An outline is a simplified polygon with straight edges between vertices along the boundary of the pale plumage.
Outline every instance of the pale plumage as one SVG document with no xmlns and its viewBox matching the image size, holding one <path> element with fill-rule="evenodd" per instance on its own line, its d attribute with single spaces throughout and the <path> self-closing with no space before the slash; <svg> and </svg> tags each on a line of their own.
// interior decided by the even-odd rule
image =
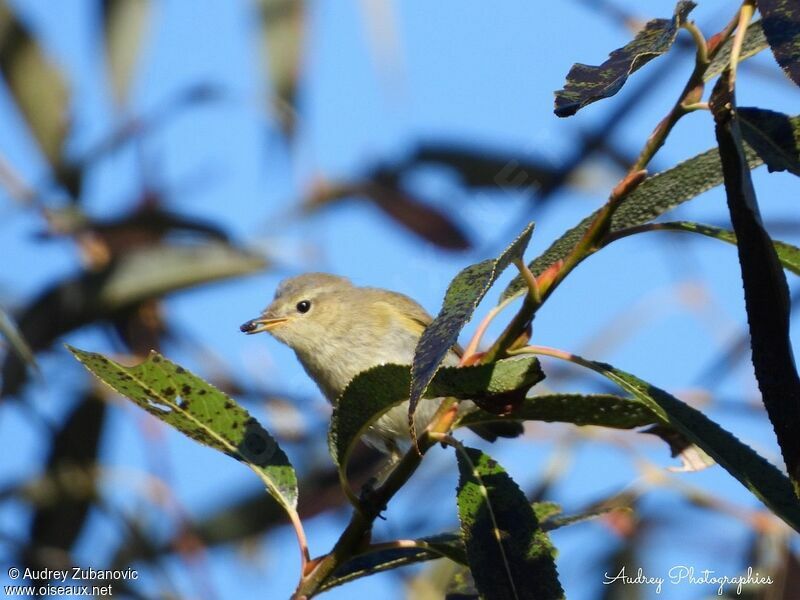
<svg viewBox="0 0 800 600">
<path fill-rule="evenodd" d="M 322 273 L 311 273 L 284 280 L 278 287 L 274 300 L 263 312 L 261 317 L 244 324 L 241 329 L 248 333 L 267 332 L 293 349 L 302 365 L 330 402 L 334 402 L 358 373 L 381 364 L 411 364 L 417 342 L 431 317 L 418 303 L 403 294 L 376 288 L 355 286 L 345 278 Z M 386 453 L 395 454 L 408 444 L 408 402 L 390 410 L 372 425 L 364 440 Z M 427 426 L 439 403 L 433 400 L 424 400 L 417 408 L 415 420 L 419 431 Z M 458 365 L 458 355 L 453 351 L 445 357 L 444 365 Z M 463 409 L 475 408 L 471 403 L 462 403 Z"/>
</svg>

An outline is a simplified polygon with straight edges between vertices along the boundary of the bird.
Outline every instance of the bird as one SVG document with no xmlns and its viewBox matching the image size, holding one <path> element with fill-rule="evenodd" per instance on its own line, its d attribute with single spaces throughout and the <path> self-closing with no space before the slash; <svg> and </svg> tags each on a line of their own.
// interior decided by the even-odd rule
<svg viewBox="0 0 800 600">
<path fill-rule="evenodd" d="M 265 332 L 292 349 L 303 368 L 331 404 L 335 404 L 348 385 L 359 373 L 383 364 L 411 365 L 418 341 L 432 318 L 420 304 L 405 294 L 374 287 L 358 287 L 345 277 L 326 273 L 308 273 L 285 279 L 279 283 L 272 301 L 257 317 L 242 324 L 239 329 L 246 334 Z M 366 444 L 389 456 L 393 463 L 412 445 L 408 417 L 409 404 L 407 400 L 390 409 L 371 425 L 362 438 Z M 483 426 L 475 432 L 492 442 L 497 437 L 516 437 L 522 430 L 518 423 L 507 422 Z M 424 399 L 418 405 L 415 412 L 415 426 L 422 431 L 433 417 L 442 399 Z M 462 350 L 455 345 L 444 357 L 442 366 L 458 366 Z M 460 415 L 477 408 L 471 401 L 462 401 L 459 405 Z"/>
</svg>

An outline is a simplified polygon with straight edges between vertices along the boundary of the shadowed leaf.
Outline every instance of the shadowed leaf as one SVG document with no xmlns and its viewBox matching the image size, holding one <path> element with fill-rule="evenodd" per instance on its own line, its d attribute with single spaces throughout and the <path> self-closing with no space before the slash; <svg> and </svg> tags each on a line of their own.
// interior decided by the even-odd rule
<svg viewBox="0 0 800 600">
<path fill-rule="evenodd" d="M 739 108 L 737 112 L 742 137 L 747 144 L 754 149 L 766 165 L 769 172 L 780 171 L 788 171 L 800 177 L 800 131 L 795 130 L 789 117 L 782 113 L 756 108 Z"/>
<path fill-rule="evenodd" d="M 662 422 L 666 422 L 700 448 L 738 480 L 777 515 L 793 528 L 800 531 L 800 507 L 789 479 L 775 467 L 730 433 L 698 411 L 662 390 L 628 373 L 604 363 L 592 361 L 576 355 L 559 356 L 563 360 L 567 360 L 601 374 L 649 406 Z"/>
<path fill-rule="evenodd" d="M 120 394 L 128 398 L 148 412 L 196 441 L 220 451 L 242 462 L 249 467 L 261 478 L 270 494 L 289 512 L 295 513 L 297 504 L 297 481 L 295 473 L 286 456 L 272 437 L 263 427 L 231 398 L 203 380 L 154 352 L 145 361 L 133 367 L 125 367 L 99 354 L 84 351 L 68 346 L 69 351 L 92 373 Z"/>
<path fill-rule="evenodd" d="M 425 164 L 436 164 L 446 166 L 458 173 L 463 184 L 474 188 L 499 187 L 504 188 L 527 189 L 533 187 L 545 187 L 553 181 L 556 175 L 556 169 L 543 161 L 537 162 L 507 153 L 493 151 L 478 147 L 471 147 L 466 145 L 429 142 L 420 145 L 408 161 L 410 166 Z"/>
<path fill-rule="evenodd" d="M 630 75 L 650 61 L 668 51 L 674 42 L 680 27 L 690 12 L 696 6 L 694 2 L 682 0 L 676 6 L 674 16 L 670 19 L 656 19 L 648 22 L 643 30 L 627 45 L 612 52 L 607 60 L 601 66 L 593 66 L 577 63 L 569 71 L 564 89 L 557 91 L 555 95 L 555 114 L 560 117 L 572 116 L 580 109 L 591 103 L 615 95 L 622 87 Z"/>
<path fill-rule="evenodd" d="M 767 41 L 763 31 L 761 21 L 755 21 L 750 23 L 745 34 L 740 54 L 740 62 L 748 58 L 757 54 L 768 47 Z M 733 36 L 730 36 L 723 44 L 714 57 L 704 73 L 704 80 L 707 81 L 720 74 L 730 65 L 731 52 L 733 41 Z"/>
<path fill-rule="evenodd" d="M 331 577 L 321 586 L 320 591 L 325 591 L 348 582 L 377 573 L 417 563 L 446 557 L 460 564 L 466 564 L 466 556 L 460 533 L 444 533 L 415 540 L 416 547 L 393 548 L 376 551 L 368 551 L 351 559 L 338 568 Z"/>
<path fill-rule="evenodd" d="M 762 223 L 757 200 L 744 154 L 742 138 L 733 95 L 729 88 L 728 77 L 724 74 L 715 87 L 709 102 L 715 119 L 715 128 L 724 175 L 727 201 L 737 241 L 751 341 L 752 361 L 764 404 L 775 431 L 788 472 L 798 494 L 800 494 L 800 380 L 796 368 L 789 334 L 790 322 L 789 291 L 785 276 L 772 242 Z"/>
<path fill-rule="evenodd" d="M 530 223 L 509 247 L 496 259 L 490 259 L 463 269 L 452 281 L 447 289 L 441 310 L 434 320 L 427 326 L 416 346 L 412 370 L 412 379 L 409 400 L 409 420 L 411 421 L 418 401 L 436 373 L 449 350 L 456 344 L 459 334 L 472 315 L 475 309 L 495 281 L 511 262 L 522 257 L 531 237 L 534 224 Z"/>
<path fill-rule="evenodd" d="M 95 468 L 106 405 L 102 400 L 90 392 L 78 402 L 54 437 L 47 461 L 46 471 L 50 484 L 47 496 L 40 499 L 32 520 L 29 547 L 26 552 L 30 566 L 35 568 L 54 567 L 48 558 L 53 556 L 53 549 L 69 552 L 82 531 L 96 494 L 96 477 Z"/>
<path fill-rule="evenodd" d="M 469 448 L 456 448 L 460 476 L 457 489 L 458 511 L 470 568 L 477 588 L 485 599 L 531 599 L 542 600 L 564 598 L 564 593 L 559 582 L 554 557 L 555 551 L 547 535 L 541 528 L 533 510 L 524 494 L 497 462 L 481 451 Z"/>
<path fill-rule="evenodd" d="M 147 28 L 150 9 L 150 0 L 102 0 L 101 7 L 105 32 L 106 51 L 112 91 L 116 102 L 120 106 L 125 104 L 133 74 L 136 66 L 142 39 Z"/>
<path fill-rule="evenodd" d="M 786 74 L 794 83 L 800 86 L 800 6 L 796 0 L 758 0 L 758 8 L 762 16 L 762 23 L 765 35 L 775 59 Z"/>
<path fill-rule="evenodd" d="M 334 405 L 329 434 L 329 448 L 335 463 L 339 466 L 341 479 L 345 481 L 345 471 L 349 457 L 355 443 L 373 422 L 389 409 L 405 401 L 408 396 L 411 379 L 409 365 L 382 365 L 361 373 L 352 380 Z M 463 399 L 487 398 L 516 391 L 525 392 L 544 377 L 537 361 L 521 361 L 517 359 L 507 359 L 490 364 L 465 367 L 443 367 L 435 376 L 424 394 L 427 398 L 448 397 Z"/>
<path fill-rule="evenodd" d="M 686 201 L 723 183 L 723 176 L 718 150 L 714 148 L 681 163 L 675 167 L 647 179 L 627 197 L 622 202 L 612 218 L 611 233 L 646 223 Z M 599 211 L 595 211 L 561 236 L 541 255 L 532 261 L 529 266 L 534 275 L 538 276 L 551 265 L 566 257 L 583 237 Z M 506 287 L 500 301 L 525 293 L 527 287 L 519 275 Z M 752 148 L 745 146 L 744 151 L 748 167 L 752 169 L 762 165 L 763 161 Z M 800 135 L 800 116 L 794 116 L 790 120 L 795 136 Z"/>
<path fill-rule="evenodd" d="M 67 130 L 67 113 L 69 93 L 64 77 L 22 23 L 13 16 L 5 0 L 0 0 L 0 70 L 35 139 L 50 165 L 55 169 L 61 164 L 62 147 Z"/>
<path fill-rule="evenodd" d="M 127 253 L 100 272 L 87 272 L 76 278 L 61 282 L 46 291 L 32 302 L 18 318 L 19 329 L 34 351 L 46 349 L 63 334 L 93 322 L 111 319 L 131 309 L 142 302 L 197 285 L 256 272 L 266 266 L 265 258 L 222 243 L 206 243 L 191 245 L 162 244 L 143 248 Z M 2 369 L 2 396 L 17 393 L 26 379 L 24 364 L 14 355 L 10 354 L 5 357 Z"/>
<path fill-rule="evenodd" d="M 691 471 L 702 470 L 714 462 L 639 399 L 606 394 L 583 395 L 579 394 L 548 394 L 525 398 L 523 402 L 508 415 L 500 416 L 484 411 L 477 411 L 466 415 L 459 420 L 456 426 L 470 426 L 483 423 L 514 421 L 536 421 L 569 423 L 581 426 L 597 426 L 621 429 L 631 429 L 648 426 L 656 426 L 644 431 L 662 438 L 670 447 L 673 457 L 677 457 L 684 463 L 680 470 Z"/>
<path fill-rule="evenodd" d="M 471 242 L 460 226 L 448 215 L 436 207 L 421 200 L 411 193 L 402 188 L 396 175 L 385 171 L 373 174 L 372 178 L 361 181 L 333 184 L 324 183 L 318 186 L 303 203 L 303 210 L 308 213 L 350 198 L 355 198 L 368 200 L 399 225 L 423 239 L 441 248 L 449 250 L 468 250 L 471 246 Z"/>
</svg>

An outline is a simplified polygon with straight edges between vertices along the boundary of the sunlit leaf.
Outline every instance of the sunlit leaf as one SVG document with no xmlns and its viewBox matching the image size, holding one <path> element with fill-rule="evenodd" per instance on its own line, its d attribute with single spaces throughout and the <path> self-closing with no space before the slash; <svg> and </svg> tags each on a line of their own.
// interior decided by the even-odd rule
<svg viewBox="0 0 800 600">
<path fill-rule="evenodd" d="M 125 104 L 135 68 L 138 61 L 142 39 L 147 29 L 151 9 L 150 0 L 102 0 L 101 6 L 105 31 L 105 42 L 112 89 L 114 97 L 118 105 Z"/>
<path fill-rule="evenodd" d="M 646 223 L 681 204 L 723 183 L 723 176 L 718 150 L 714 148 L 685 161 L 673 168 L 648 178 L 628 196 L 622 202 L 612 218 L 611 233 Z M 583 237 L 599 211 L 595 211 L 561 236 L 541 255 L 530 263 L 530 270 L 537 276 L 557 261 L 566 257 Z M 524 294 L 527 288 L 525 282 L 517 276 L 502 293 L 501 300 Z M 745 157 L 750 169 L 763 165 L 763 161 L 753 149 L 745 146 Z M 795 135 L 800 135 L 800 115 L 790 119 Z"/>
<path fill-rule="evenodd" d="M 496 280 L 511 262 L 522 257 L 534 230 L 531 222 L 497 259 L 489 259 L 463 269 L 451 282 L 446 292 L 442 307 L 434 320 L 426 328 L 417 344 L 412 369 L 412 380 L 409 401 L 409 419 L 413 416 L 417 403 L 439 368 L 446 355 L 455 344 L 462 329 L 470 319 L 475 309 Z"/>
<path fill-rule="evenodd" d="M 252 417 L 230 397 L 198 377 L 154 352 L 143 362 L 133 367 L 125 367 L 99 354 L 68 347 L 73 354 L 92 373 L 116 391 L 153 415 L 196 441 L 220 451 L 242 462 L 249 467 L 261 478 L 270 494 L 288 511 L 295 513 L 297 502 L 297 481 L 295 473 L 285 454 L 271 435 Z"/>
<path fill-rule="evenodd" d="M 765 408 L 774 428 L 788 472 L 798 494 L 800 494 L 800 377 L 797 372 L 790 337 L 790 306 L 788 285 L 772 241 L 763 226 L 755 192 L 745 157 L 741 132 L 735 108 L 735 100 L 725 72 L 715 87 L 709 102 L 715 119 L 715 128 L 724 175 L 727 202 L 737 241 L 751 341 L 752 360 Z"/>
<path fill-rule="evenodd" d="M 800 85 L 800 6 L 796 0 L 758 0 L 758 8 L 762 16 L 762 23 L 765 35 L 774 56 L 776 60 L 786 74 L 795 84 Z"/>
<path fill-rule="evenodd" d="M 62 334 L 90 323 L 110 319 L 142 302 L 205 283 L 250 274 L 262 269 L 267 265 L 264 257 L 218 242 L 188 245 L 162 244 L 143 248 L 127 253 L 100 272 L 87 272 L 75 278 L 57 283 L 31 302 L 18 319 L 19 329 L 35 352 L 47 348 Z M 17 393 L 25 379 L 25 365 L 14 355 L 7 355 L 2 368 L 2 396 Z"/>
<path fill-rule="evenodd" d="M 594 66 L 577 63 L 569 71 L 564 89 L 557 91 L 555 99 L 555 114 L 560 117 L 570 116 L 590 103 L 615 95 L 622 87 L 630 75 L 650 61 L 668 51 L 674 42 L 681 24 L 685 21 L 690 11 L 696 6 L 694 2 L 682 0 L 676 6 L 674 16 L 670 19 L 656 19 L 648 22 L 645 26 L 629 44 L 612 52 L 607 60 L 601 66 Z"/>
<path fill-rule="evenodd" d="M 409 365 L 382 365 L 359 374 L 350 383 L 335 404 L 329 432 L 329 446 L 331 454 L 339 468 L 343 482 L 349 456 L 356 442 L 383 413 L 407 399 L 411 380 Z M 425 398 L 452 397 L 462 399 L 471 399 L 505 394 L 515 391 L 526 391 L 544 377 L 537 362 L 509 359 L 490 364 L 465 367 L 445 367 L 440 369 L 425 392 Z"/>
<path fill-rule="evenodd" d="M 700 448 L 738 480 L 776 514 L 794 529 L 800 531 L 800 507 L 789 479 L 775 467 L 730 433 L 700 412 L 651 384 L 608 364 L 592 361 L 573 354 L 568 354 L 543 352 L 532 347 L 530 352 L 540 354 L 544 353 L 582 366 L 601 374 L 646 404 L 662 421 L 666 422 Z"/>
<path fill-rule="evenodd" d="M 457 491 L 459 515 L 470 568 L 476 585 L 482 596 L 488 600 L 513 598 L 542 600 L 564 598 L 564 593 L 559 582 L 554 557 L 555 551 L 546 533 L 541 529 L 534 512 L 525 495 L 497 462 L 481 451 L 469 448 L 456 448 L 460 476 Z"/>
<path fill-rule="evenodd" d="M 472 426 L 483 423 L 515 421 L 537 421 L 570 423 L 581 426 L 589 425 L 621 429 L 631 429 L 652 426 L 643 432 L 657 435 L 669 445 L 673 457 L 677 457 L 684 463 L 680 470 L 700 470 L 711 465 L 713 461 L 672 427 L 649 407 L 637 398 L 628 398 L 607 394 L 547 394 L 525 398 L 509 415 L 500 416 L 484 411 L 477 411 L 466 415 L 459 419 L 457 426 Z"/>
<path fill-rule="evenodd" d="M 67 112 L 69 105 L 69 91 L 64 76 L 21 22 L 15 18 L 8 8 L 4 0 L 0 0 L 0 70 L 7 83 L 15 101 L 40 148 L 51 166 L 55 169 L 61 162 L 62 148 L 67 130 Z"/>
<path fill-rule="evenodd" d="M 263 53 L 268 67 L 273 95 L 273 108 L 285 133 L 291 135 L 294 130 L 297 112 L 297 92 L 300 75 L 305 23 L 305 2 L 301 0 L 256 0 L 260 13 L 261 21 Z"/>
<path fill-rule="evenodd" d="M 733 231 L 694 222 L 681 221 L 677 222 L 669 222 L 657 223 L 654 229 L 657 230 L 678 231 L 696 233 L 735 245 L 737 244 L 736 235 Z M 799 276 L 800 274 L 800 248 L 784 242 L 772 240 L 778 259 L 784 268 Z"/>
</svg>

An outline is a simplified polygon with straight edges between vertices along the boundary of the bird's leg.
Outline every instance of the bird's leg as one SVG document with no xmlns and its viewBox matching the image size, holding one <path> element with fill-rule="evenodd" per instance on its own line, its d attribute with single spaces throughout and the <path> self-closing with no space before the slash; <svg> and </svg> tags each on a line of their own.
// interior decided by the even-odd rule
<svg viewBox="0 0 800 600">
<path fill-rule="evenodd" d="M 381 514 L 386 508 L 386 506 L 376 506 L 374 500 L 375 491 L 384 484 L 402 457 L 401 451 L 393 440 L 386 440 L 386 448 L 389 452 L 378 472 L 363 485 L 359 496 L 359 500 L 367 513 L 375 513 L 379 518 L 384 519 Z"/>
</svg>

